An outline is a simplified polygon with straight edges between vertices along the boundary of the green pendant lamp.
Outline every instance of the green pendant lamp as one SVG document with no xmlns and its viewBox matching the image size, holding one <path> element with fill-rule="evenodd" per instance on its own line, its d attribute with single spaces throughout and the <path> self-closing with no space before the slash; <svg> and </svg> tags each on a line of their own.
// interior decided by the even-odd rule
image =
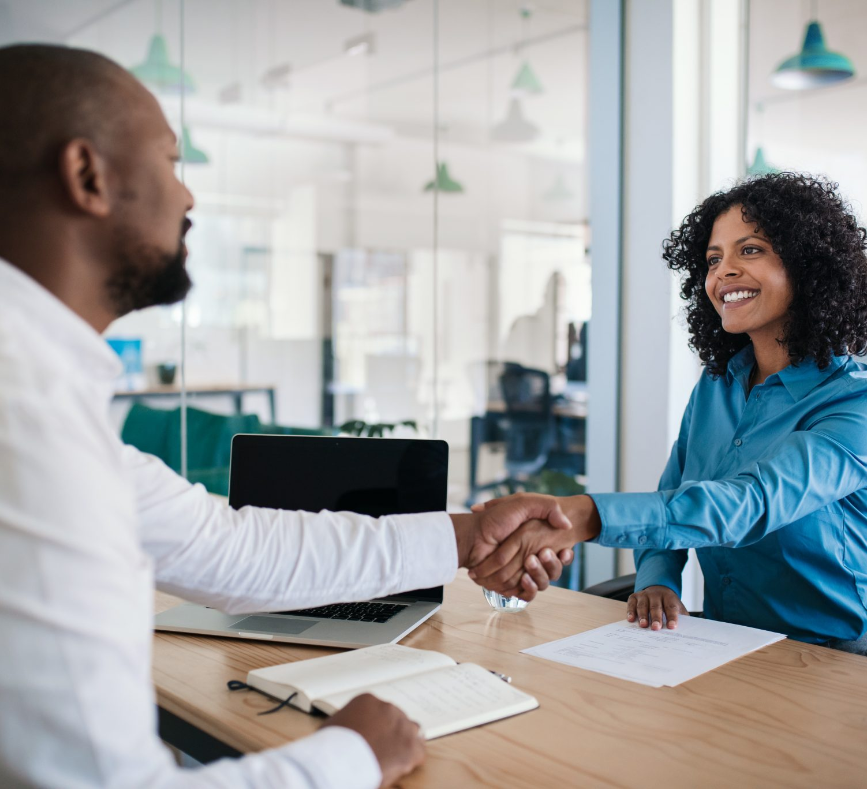
<svg viewBox="0 0 867 789">
<path fill-rule="evenodd" d="M 143 82 L 164 92 L 191 92 L 195 90 L 195 85 L 189 74 L 169 61 L 167 44 L 163 34 L 154 34 L 150 41 L 147 57 L 144 62 L 130 69 L 131 73 Z"/>
<path fill-rule="evenodd" d="M 436 175 L 435 179 L 426 184 L 423 191 L 436 191 L 446 193 L 463 193 L 464 189 L 462 185 L 451 177 L 446 163 L 442 162 L 437 165 Z"/>
<path fill-rule="evenodd" d="M 826 48 L 822 30 L 818 21 L 812 21 L 808 24 L 801 52 L 783 61 L 777 68 L 771 78 L 773 84 L 778 87 L 793 90 L 799 90 L 822 87 L 850 79 L 855 75 L 854 67 L 850 59 L 842 54 L 830 51 Z"/>
<path fill-rule="evenodd" d="M 538 95 L 544 92 L 543 88 L 535 73 L 530 65 L 528 61 L 524 61 L 521 66 L 511 86 L 512 92 L 518 94 Z"/>
<path fill-rule="evenodd" d="M 746 174 L 751 177 L 756 176 L 761 176 L 769 174 L 775 174 L 781 171 L 768 163 L 765 158 L 763 149 L 760 145 L 756 150 L 753 163 L 747 169 Z"/>
<path fill-rule="evenodd" d="M 184 126 L 182 130 L 181 145 L 181 159 L 186 164 L 207 164 L 210 160 L 207 154 L 193 144 L 188 127 Z"/>
</svg>

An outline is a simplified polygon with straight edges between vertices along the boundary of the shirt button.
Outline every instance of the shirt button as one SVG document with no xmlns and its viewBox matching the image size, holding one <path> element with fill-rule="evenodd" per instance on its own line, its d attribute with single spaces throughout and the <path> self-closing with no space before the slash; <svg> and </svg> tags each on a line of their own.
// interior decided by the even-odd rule
<svg viewBox="0 0 867 789">
<path fill-rule="evenodd" d="M 730 577 L 725 576 L 721 579 L 722 585 L 726 586 L 730 585 L 732 581 Z"/>
<path fill-rule="evenodd" d="M 626 536 L 622 534 L 618 536 L 618 542 L 622 542 L 621 543 L 626 541 Z"/>
<path fill-rule="evenodd" d="M 733 443 L 736 447 L 740 447 L 742 444 L 743 443 L 741 439 L 740 438 L 736 438 Z"/>
<path fill-rule="evenodd" d="M 647 540 L 646 536 L 643 535 L 638 538 L 638 543 L 642 545 L 646 544 Z"/>
</svg>

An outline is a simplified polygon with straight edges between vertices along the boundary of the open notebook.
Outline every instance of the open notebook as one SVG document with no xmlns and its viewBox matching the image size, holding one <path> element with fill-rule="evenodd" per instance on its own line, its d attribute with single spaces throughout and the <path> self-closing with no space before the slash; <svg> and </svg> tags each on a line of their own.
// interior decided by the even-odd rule
<svg viewBox="0 0 867 789">
<path fill-rule="evenodd" d="M 331 716 L 359 694 L 370 693 L 400 708 L 410 719 L 418 723 L 425 738 L 432 739 L 528 711 L 540 706 L 535 698 L 514 688 L 490 672 L 473 663 L 458 664 L 446 655 L 433 651 L 415 649 L 393 644 L 385 644 L 334 655 L 249 671 L 247 685 L 283 701 L 296 694 L 289 704 L 307 712 L 317 709 Z"/>
</svg>

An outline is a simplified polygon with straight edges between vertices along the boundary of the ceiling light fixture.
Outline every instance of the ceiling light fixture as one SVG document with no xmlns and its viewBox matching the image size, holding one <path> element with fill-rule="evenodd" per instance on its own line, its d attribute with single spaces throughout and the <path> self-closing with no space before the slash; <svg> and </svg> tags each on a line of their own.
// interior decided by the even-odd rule
<svg viewBox="0 0 867 789">
<path fill-rule="evenodd" d="M 260 80 L 262 85 L 269 89 L 288 89 L 290 86 L 290 81 L 292 70 L 291 64 L 287 63 L 283 63 L 275 66 L 267 70 L 262 76 Z"/>
<path fill-rule="evenodd" d="M 131 73 L 144 83 L 152 86 L 163 92 L 190 92 L 195 90 L 195 85 L 189 74 L 170 62 L 166 40 L 162 34 L 157 33 L 153 35 L 150 41 L 147 57 L 144 62 L 130 69 Z"/>
<path fill-rule="evenodd" d="M 544 89 L 528 61 L 524 61 L 521 66 L 512 84 L 512 91 L 513 95 L 537 95 L 543 93 Z"/>
<path fill-rule="evenodd" d="M 513 97 L 510 101 L 507 117 L 492 129 L 492 138 L 498 141 L 515 143 L 528 142 L 536 138 L 539 133 L 538 128 L 524 117 L 522 106 L 519 99 Z"/>
<path fill-rule="evenodd" d="M 758 146 L 752 164 L 747 168 L 746 175 L 752 177 L 778 173 L 781 171 L 774 167 L 767 162 L 765 158 L 762 146 Z"/>
<path fill-rule="evenodd" d="M 554 183 L 551 188 L 546 191 L 543 195 L 543 200 L 550 202 L 567 202 L 575 199 L 575 194 L 570 190 L 566 184 L 562 174 L 558 174 Z"/>
<path fill-rule="evenodd" d="M 425 185 L 423 191 L 436 191 L 444 193 L 464 193 L 464 187 L 452 178 L 448 171 L 448 167 L 446 163 L 442 162 L 437 165 L 436 178 Z"/>
<path fill-rule="evenodd" d="M 814 3 L 812 20 L 807 26 L 802 49 L 799 53 L 783 61 L 771 76 L 772 83 L 778 87 L 791 90 L 800 90 L 823 87 L 853 78 L 856 73 L 851 60 L 842 54 L 828 50 L 825 44 L 822 29 L 816 18 Z"/>
<path fill-rule="evenodd" d="M 376 48 L 375 33 L 369 32 L 346 40 L 344 44 L 344 54 L 348 56 L 358 56 L 375 54 Z"/>
<path fill-rule="evenodd" d="M 181 142 L 181 159 L 186 164 L 208 164 L 210 160 L 207 154 L 193 144 L 188 127 L 184 126 L 182 129 Z"/>
</svg>

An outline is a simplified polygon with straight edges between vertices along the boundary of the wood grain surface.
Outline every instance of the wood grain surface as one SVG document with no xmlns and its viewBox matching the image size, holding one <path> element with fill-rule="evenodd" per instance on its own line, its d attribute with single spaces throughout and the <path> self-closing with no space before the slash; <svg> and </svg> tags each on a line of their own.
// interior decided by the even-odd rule
<svg viewBox="0 0 867 789">
<path fill-rule="evenodd" d="M 426 764 L 400 784 L 411 787 L 867 787 L 867 659 L 789 640 L 779 642 L 675 688 L 655 689 L 520 654 L 521 649 L 613 622 L 625 615 L 625 604 L 560 589 L 547 590 L 522 613 L 494 613 L 478 588 L 462 573 L 447 589 L 443 609 L 400 643 L 444 652 L 459 662 L 474 662 L 512 677 L 515 686 L 536 696 L 542 707 L 529 713 L 429 742 Z M 290 708 L 262 718 L 255 715 L 273 704 L 259 693 L 226 690 L 228 679 L 244 680 L 249 669 L 333 653 L 325 648 L 159 633 L 154 636 L 154 677 L 159 705 L 243 753 L 280 745 L 315 731 L 321 720 Z M 158 592 L 155 610 L 163 611 L 180 601 Z"/>
</svg>

